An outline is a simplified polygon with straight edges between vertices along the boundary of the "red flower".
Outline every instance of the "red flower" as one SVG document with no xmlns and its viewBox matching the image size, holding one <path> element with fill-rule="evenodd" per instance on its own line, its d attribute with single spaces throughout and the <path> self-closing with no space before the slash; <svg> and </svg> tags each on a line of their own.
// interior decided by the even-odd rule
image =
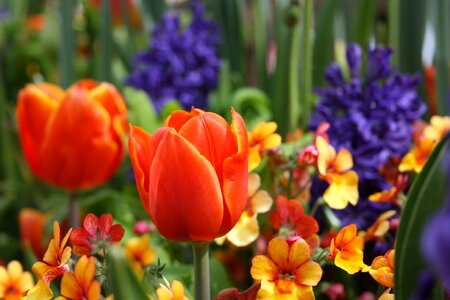
<svg viewBox="0 0 450 300">
<path fill-rule="evenodd" d="M 280 195 L 277 199 L 276 204 L 276 211 L 271 212 L 269 216 L 269 220 L 276 229 L 287 228 L 290 232 L 294 232 L 302 238 L 307 239 L 319 231 L 319 227 L 317 222 L 315 218 L 311 216 L 304 215 L 304 210 L 302 205 L 299 201 L 295 200 L 289 200 L 284 196 Z"/>
<path fill-rule="evenodd" d="M 176 241 L 210 241 L 229 232 L 239 219 L 247 203 L 248 175 L 248 144 L 246 127 L 242 117 L 233 110 L 231 127 L 222 116 L 192 108 L 191 112 L 176 111 L 167 119 L 164 126 L 151 135 L 140 128 L 131 126 L 129 144 L 130 158 L 132 162 L 137 186 L 143 205 L 159 232 L 168 239 Z"/>
<path fill-rule="evenodd" d="M 73 245 L 73 252 L 79 256 L 85 255 L 90 256 L 93 252 L 96 253 L 103 254 L 102 250 L 105 245 L 120 241 L 124 235 L 124 228 L 119 224 L 113 225 L 113 219 L 111 214 L 104 214 L 99 218 L 93 214 L 88 214 L 83 221 L 83 228 L 74 228 L 70 238 Z"/>
<path fill-rule="evenodd" d="M 126 107 L 123 98 L 113 85 L 106 83 L 98 83 L 91 80 L 83 80 L 74 84 L 66 92 L 51 83 L 29 84 L 23 89 L 19 93 L 16 113 L 20 132 L 20 140 L 25 158 L 32 172 L 42 180 L 65 190 L 72 191 L 91 188 L 103 183 L 113 175 L 121 162 L 123 157 L 125 146 L 124 138 L 126 133 Z"/>
</svg>

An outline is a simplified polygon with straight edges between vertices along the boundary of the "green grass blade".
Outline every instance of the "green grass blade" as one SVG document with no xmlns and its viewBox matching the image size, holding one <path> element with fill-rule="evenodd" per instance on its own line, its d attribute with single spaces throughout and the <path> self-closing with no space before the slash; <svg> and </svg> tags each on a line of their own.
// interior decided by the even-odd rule
<svg viewBox="0 0 450 300">
<path fill-rule="evenodd" d="M 106 81 L 111 82 L 112 78 L 111 74 L 112 54 L 111 48 L 112 50 L 111 19 L 111 9 L 109 0 L 102 0 L 101 5 L 101 15 L 100 38 L 100 46 L 98 58 L 99 58 L 99 72 L 98 79 L 101 81 Z"/>
<path fill-rule="evenodd" d="M 377 1 L 373 0 L 363 0 L 358 2 L 357 12 L 355 18 L 352 30 L 351 40 L 358 43 L 363 47 L 368 43 L 371 34 L 373 30 L 375 18 L 375 14 Z"/>
<path fill-rule="evenodd" d="M 448 0 L 437 0 L 434 4 L 436 11 L 436 16 L 437 16 L 435 29 L 436 37 L 436 50 L 435 61 L 436 67 L 437 109 L 438 115 L 450 115 L 450 110 L 449 99 L 448 95 L 449 89 L 449 76 L 448 74 L 449 70 L 448 66 L 449 46 L 449 21 L 448 17 L 450 10 L 450 4 Z"/>
<path fill-rule="evenodd" d="M 407 201 L 401 216 L 400 225 L 398 229 L 396 241 L 395 272 L 395 289 L 396 299 L 403 300 L 410 299 L 410 297 L 417 287 L 419 273 L 427 266 L 421 257 L 420 246 L 420 238 L 425 225 L 431 216 L 444 205 L 446 180 L 441 169 L 443 155 L 446 151 L 450 151 L 450 134 L 448 134 L 435 148 L 429 158 L 422 171 L 416 178 L 407 196 Z"/>
<path fill-rule="evenodd" d="M 65 88 L 72 84 L 75 78 L 74 69 L 73 59 L 75 55 L 75 33 L 72 27 L 72 23 L 73 19 L 75 1 L 71 0 L 66 0 L 62 1 L 59 1 L 59 11 L 61 23 L 60 34 L 59 56 L 60 76 L 60 85 Z"/>
</svg>

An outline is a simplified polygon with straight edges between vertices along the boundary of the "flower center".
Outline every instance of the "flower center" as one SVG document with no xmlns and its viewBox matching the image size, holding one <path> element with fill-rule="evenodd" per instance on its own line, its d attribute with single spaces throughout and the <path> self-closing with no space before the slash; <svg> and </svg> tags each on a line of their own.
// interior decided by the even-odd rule
<svg viewBox="0 0 450 300">
<path fill-rule="evenodd" d="M 295 287 L 295 280 L 294 282 L 295 276 L 291 274 L 279 274 L 279 278 L 277 281 L 276 285 L 279 292 L 283 294 L 291 294 Z"/>
</svg>

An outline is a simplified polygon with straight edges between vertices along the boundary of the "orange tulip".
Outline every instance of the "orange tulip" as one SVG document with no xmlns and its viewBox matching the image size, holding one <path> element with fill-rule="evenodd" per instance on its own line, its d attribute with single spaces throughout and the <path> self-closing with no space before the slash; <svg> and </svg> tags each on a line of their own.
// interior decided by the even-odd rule
<svg viewBox="0 0 450 300">
<path fill-rule="evenodd" d="M 168 239 L 176 241 L 211 241 L 217 237 L 225 235 L 235 225 L 246 205 L 247 200 L 248 164 L 248 144 L 246 127 L 241 116 L 232 109 L 233 120 L 231 126 L 219 115 L 193 108 L 191 112 L 177 111 L 171 114 L 165 122 L 164 126 L 151 135 L 138 127 L 130 126 L 129 150 L 139 193 L 144 207 L 160 233 Z"/>
<path fill-rule="evenodd" d="M 122 159 L 124 151 L 124 138 L 126 130 L 126 107 L 123 99 L 115 87 L 107 83 L 99 83 L 89 80 L 83 80 L 74 84 L 65 92 L 58 87 L 49 83 L 29 84 L 19 92 L 17 108 L 17 117 L 19 125 L 21 143 L 25 158 L 33 173 L 42 180 L 68 191 L 91 188 L 104 182 L 110 178 L 118 167 Z"/>
</svg>

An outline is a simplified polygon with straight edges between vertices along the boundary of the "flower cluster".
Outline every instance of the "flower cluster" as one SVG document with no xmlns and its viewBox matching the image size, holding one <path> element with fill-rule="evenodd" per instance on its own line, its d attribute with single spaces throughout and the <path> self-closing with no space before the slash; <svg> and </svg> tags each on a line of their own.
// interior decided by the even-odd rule
<svg viewBox="0 0 450 300">
<path fill-rule="evenodd" d="M 390 158 L 403 156 L 409 150 L 413 129 L 413 125 L 425 111 L 425 107 L 419 98 L 416 90 L 419 83 L 419 77 L 402 74 L 390 66 L 390 60 L 393 50 L 386 48 L 368 48 L 365 68 L 363 68 L 363 51 L 357 44 L 348 45 L 346 52 L 349 74 L 345 74 L 337 63 L 332 63 L 326 71 L 325 76 L 329 86 L 318 90 L 319 101 L 311 118 L 310 127 L 315 130 L 324 122 L 329 123 L 328 135 L 331 143 L 336 149 L 345 148 L 351 152 L 354 158 L 354 168 L 359 177 L 359 195 L 362 200 L 367 200 L 370 195 L 391 186 L 380 173 L 380 169 L 387 164 Z M 365 201 L 360 201 L 359 205 L 340 214 L 344 224 L 355 222 L 362 227 L 367 227 L 375 219 L 378 211 L 390 208 Z M 367 219 L 353 218 L 351 209 L 361 212 L 368 209 L 373 212 Z"/>
<path fill-rule="evenodd" d="M 217 86 L 220 62 L 217 52 L 219 41 L 218 29 L 216 25 L 205 17 L 204 8 L 200 1 L 195 1 L 192 5 L 192 19 L 190 24 L 183 30 L 179 14 L 168 13 L 163 16 L 161 22 L 154 28 L 148 49 L 142 51 L 135 57 L 132 71 L 126 81 L 128 85 L 146 91 L 154 105 L 155 109 L 159 112 L 166 103 L 172 100 L 179 100 L 184 109 L 189 109 L 193 106 L 200 108 L 207 108 L 208 93 Z"/>
</svg>

